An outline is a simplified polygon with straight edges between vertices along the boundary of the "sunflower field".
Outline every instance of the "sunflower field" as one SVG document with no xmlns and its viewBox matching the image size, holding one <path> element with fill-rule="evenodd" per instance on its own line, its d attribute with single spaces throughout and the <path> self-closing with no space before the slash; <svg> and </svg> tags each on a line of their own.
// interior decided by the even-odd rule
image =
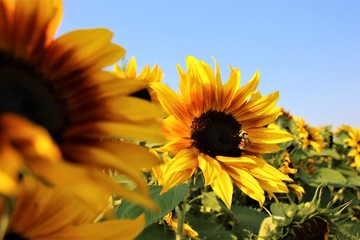
<svg viewBox="0 0 360 240">
<path fill-rule="evenodd" d="M 263 95 L 257 89 L 261 84 L 259 71 L 250 80 L 241 80 L 239 68 L 231 67 L 226 81 L 214 57 L 214 67 L 192 56 L 185 57 L 185 66 L 177 64 L 179 91 L 175 91 L 163 82 L 164 74 L 158 65 L 138 69 L 135 57 L 127 58 L 125 49 L 112 41 L 113 34 L 109 29 L 99 28 L 75 30 L 56 38 L 55 33 L 64 12 L 61 0 L 28 1 L 24 0 L 0 0 L 0 238 L 8 240 L 49 239 L 101 239 L 174 240 L 201 239 L 316 240 L 323 239 L 360 240 L 360 129 L 345 124 L 334 130 L 332 126 L 313 126 L 300 116 L 293 116 L 289 110 L 277 105 L 279 92 Z"/>
</svg>

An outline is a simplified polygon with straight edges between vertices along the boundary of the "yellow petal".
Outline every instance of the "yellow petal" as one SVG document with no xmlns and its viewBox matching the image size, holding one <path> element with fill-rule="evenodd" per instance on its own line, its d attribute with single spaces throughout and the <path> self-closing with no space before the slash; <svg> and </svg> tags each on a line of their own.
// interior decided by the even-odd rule
<svg viewBox="0 0 360 240">
<path fill-rule="evenodd" d="M 114 154 L 118 159 L 126 164 L 139 171 L 144 169 L 144 168 L 148 169 L 162 163 L 158 156 L 150 152 L 148 148 L 140 146 L 136 144 L 128 143 L 123 141 L 119 142 L 100 142 L 93 143 L 100 148 L 108 151 Z"/>
<path fill-rule="evenodd" d="M 250 97 L 253 93 L 257 87 L 260 81 L 260 75 L 258 71 L 257 70 L 251 80 L 237 91 L 236 95 L 233 100 L 233 102 L 231 106 L 229 106 L 228 111 L 232 111 L 236 112 L 238 108 L 239 108 L 244 104 L 246 100 L 250 98 Z"/>
<path fill-rule="evenodd" d="M 175 116 L 176 119 L 180 119 L 185 122 L 186 125 L 189 125 L 191 123 L 192 119 L 187 113 L 179 99 L 179 98 L 175 92 L 166 85 L 162 83 L 153 83 L 152 87 L 157 94 L 159 99 L 159 101 L 166 112 L 170 114 Z"/>
<path fill-rule="evenodd" d="M 265 144 L 276 144 L 293 140 L 294 137 L 289 133 L 285 131 L 281 130 L 272 129 L 266 128 L 252 128 L 247 130 L 250 141 L 254 143 Z"/>
<path fill-rule="evenodd" d="M 108 239 L 113 239 L 130 240 L 134 239 L 141 233 L 144 228 L 145 224 L 145 219 L 144 215 L 141 215 L 135 219 L 131 220 L 124 219 L 116 220 L 110 220 L 102 222 L 94 223 L 83 224 L 75 226 L 69 225 L 64 229 L 55 234 L 51 235 L 52 238 L 61 239 L 84 239 L 82 240 L 91 239 L 95 240 Z M 43 240 L 49 239 L 47 236 L 38 239 Z"/>
<path fill-rule="evenodd" d="M 250 197 L 258 201 L 261 206 L 263 204 L 265 200 L 264 191 L 261 187 L 258 181 L 249 173 L 246 170 L 238 168 L 230 168 L 233 170 L 229 172 L 230 176 L 234 179 L 234 182 L 240 189 L 242 191 Z"/>
<path fill-rule="evenodd" d="M 217 177 L 219 177 L 220 171 L 221 171 L 221 167 L 218 161 L 215 159 L 206 155 L 202 154 L 201 153 L 198 157 L 199 166 L 203 173 L 203 174 L 205 181 L 205 186 L 208 185 L 212 184 Z"/>
<path fill-rule="evenodd" d="M 236 93 L 239 88 L 240 84 L 240 73 L 239 69 L 233 69 L 230 65 L 231 70 L 229 79 L 227 83 L 225 84 L 223 88 L 224 90 L 222 98 L 222 105 L 220 110 L 223 110 L 229 107 L 230 103 L 231 104 Z"/>
<path fill-rule="evenodd" d="M 99 121 L 92 123 L 85 123 L 81 125 L 70 128 L 64 135 L 65 138 L 78 138 L 79 136 L 95 140 L 99 140 L 115 138 L 136 140 L 141 141 L 143 140 L 158 143 L 164 142 L 164 137 L 159 129 L 160 129 L 160 124 L 153 126 L 146 124 L 142 127 L 137 124 L 125 123 L 114 122 L 106 121 Z"/>
<path fill-rule="evenodd" d="M 121 159 L 119 157 L 106 149 L 82 144 L 73 144 L 69 143 L 67 144 L 63 144 L 61 147 L 64 153 L 64 157 L 69 160 L 98 168 L 100 170 L 108 168 L 118 170 L 122 174 L 123 174 L 137 184 L 138 188 L 145 193 L 147 191 L 147 187 L 144 180 L 140 174 L 140 172 L 130 164 L 129 164 Z"/>
<path fill-rule="evenodd" d="M 196 157 L 192 151 L 187 149 L 184 149 L 175 155 L 173 159 L 169 160 L 167 164 L 167 171 L 164 176 L 167 176 L 173 174 L 174 172 L 178 172 L 190 169 L 196 169 L 198 166 L 198 161 Z"/>
<path fill-rule="evenodd" d="M 214 180 L 211 186 L 216 195 L 222 200 L 229 209 L 231 208 L 232 201 L 233 187 L 232 181 L 229 175 L 225 170 L 221 170 L 218 177 Z"/>
<path fill-rule="evenodd" d="M 263 97 L 260 99 L 253 102 L 247 103 L 246 106 L 243 111 L 239 111 L 239 113 L 235 114 L 236 118 L 242 121 L 248 120 L 253 118 L 256 119 L 257 117 L 267 113 L 272 110 L 277 102 L 279 97 L 279 92 L 275 92 Z"/>
</svg>

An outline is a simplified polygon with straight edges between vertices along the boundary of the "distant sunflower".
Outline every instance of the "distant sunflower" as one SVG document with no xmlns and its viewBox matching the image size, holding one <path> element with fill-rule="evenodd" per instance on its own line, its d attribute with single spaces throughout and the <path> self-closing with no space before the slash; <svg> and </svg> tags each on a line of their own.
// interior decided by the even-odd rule
<svg viewBox="0 0 360 240">
<path fill-rule="evenodd" d="M 293 165 L 292 161 L 291 161 L 289 153 L 285 153 L 284 158 L 284 160 L 279 170 L 290 177 L 291 175 L 295 175 L 297 173 L 298 169 L 292 167 L 291 165 Z M 305 195 L 305 191 L 303 187 L 297 184 L 293 183 L 290 183 L 286 185 L 292 189 L 296 196 L 299 202 L 301 202 L 303 195 L 304 193 Z"/>
<path fill-rule="evenodd" d="M 360 129 L 358 128 L 353 128 L 348 132 L 350 136 L 350 137 L 344 140 L 346 141 L 347 146 L 351 147 L 351 149 L 348 154 L 348 156 L 353 157 L 353 161 L 354 160 L 351 164 L 351 166 L 356 168 L 359 172 L 360 170 Z"/>
<path fill-rule="evenodd" d="M 123 67 L 123 68 L 116 64 L 114 66 L 114 71 L 115 75 L 122 79 L 132 79 L 137 81 L 141 81 L 146 83 L 146 87 L 132 94 L 132 96 L 138 97 L 155 103 L 159 103 L 156 93 L 151 87 L 154 82 L 160 82 L 163 77 L 163 73 L 160 68 L 157 64 L 152 68 L 150 68 L 150 65 L 146 65 L 141 72 L 137 76 L 137 65 L 135 57 L 131 57 L 127 65 Z"/>
<path fill-rule="evenodd" d="M 176 93 L 164 84 L 159 83 L 152 86 L 157 93 L 160 103 L 169 116 L 164 121 L 164 132 L 170 141 L 158 150 L 161 151 L 168 151 L 175 156 L 167 162 L 163 176 L 163 192 L 167 191 L 174 186 L 188 180 L 198 167 L 202 170 L 205 180 L 205 185 L 210 185 L 215 193 L 220 197 L 229 208 L 232 202 L 233 186 L 232 181 L 246 194 L 257 201 L 262 205 L 265 199 L 264 190 L 270 192 L 289 192 L 283 180 L 293 181 L 275 168 L 266 163 L 261 157 L 262 154 L 277 151 L 281 148 L 276 144 L 294 139 L 291 135 L 284 131 L 265 127 L 276 119 L 279 114 L 280 109 L 274 106 L 278 99 L 278 92 L 262 97 L 259 92 L 254 92 L 259 82 L 259 72 L 256 73 L 249 83 L 240 88 L 240 71 L 231 67 L 229 81 L 224 85 L 222 85 L 218 66 L 215 62 L 216 70 L 215 74 L 209 65 L 192 57 L 188 57 L 186 61 L 188 72 L 184 72 L 179 65 L 178 70 L 180 77 L 180 93 Z"/>
<path fill-rule="evenodd" d="M 122 47 L 111 43 L 112 33 L 105 29 L 92 29 L 72 31 L 54 40 L 54 33 L 62 17 L 62 4 L 61 0 L 33 1 L 10 0 L 0 2 L 0 88 L 1 148 L 13 156 L 23 160 L 19 166 L 12 165 L 8 159 L 0 158 L 0 165 L 8 165 L 11 173 L 0 170 L 0 180 L 11 182 L 10 175 L 19 175 L 25 169 L 29 169 L 51 184 L 65 186 L 88 201 L 103 195 L 94 195 L 93 188 L 105 194 L 116 193 L 133 200 L 151 206 L 150 201 L 146 198 L 147 188 L 139 172 L 144 167 L 150 167 L 159 161 L 146 149 L 123 141 L 117 142 L 110 142 L 115 137 L 122 140 L 130 139 L 160 142 L 163 138 L 159 130 L 160 125 L 157 119 L 162 110 L 149 102 L 130 95 L 146 87 L 146 83 L 129 80 L 118 81 L 112 73 L 101 70 L 105 67 L 111 65 L 124 56 L 125 51 Z M 52 161 L 42 161 L 38 158 L 31 158 L 30 154 L 39 153 L 39 149 L 32 145 L 25 146 L 30 140 L 41 145 L 43 137 L 48 138 L 47 131 L 60 147 L 61 154 L 54 155 Z M 103 168 L 112 168 L 127 176 L 139 186 L 140 192 L 135 193 L 117 184 L 104 174 L 100 174 Z M 29 129 L 28 133 L 36 134 L 42 132 L 40 136 L 20 134 L 19 129 Z M 58 160 L 63 157 L 67 162 Z M 16 190 L 7 189 L 9 193 Z"/>
<path fill-rule="evenodd" d="M 302 142 L 302 149 L 307 149 L 310 145 L 314 150 L 315 148 L 316 152 L 320 153 L 326 145 L 326 142 L 325 142 L 323 137 L 322 137 L 320 128 L 315 128 L 310 126 L 306 123 L 304 121 L 302 117 L 298 117 L 296 122 L 297 124 L 297 131 L 299 135 L 299 137 Z"/>
<path fill-rule="evenodd" d="M 0 239 L 2 233 L 4 239 L 80 239 L 134 239 L 143 229 L 145 223 L 145 219 L 143 215 L 133 220 L 127 220 L 101 219 L 102 212 L 93 210 L 86 205 L 72 194 L 62 188 L 56 187 L 52 188 L 48 187 L 31 177 L 27 176 L 23 179 L 20 193 L 13 207 L 13 211 L 8 217 L 8 223 L 5 227 L 4 232 L 0 233 Z M 1 205 L 0 206 L 4 208 L 9 206 Z M 101 221 L 97 221 L 98 217 Z"/>
<path fill-rule="evenodd" d="M 344 124 L 342 125 L 335 130 L 334 129 L 334 134 L 337 135 L 343 132 L 348 133 L 352 131 L 352 127 L 349 125 Z"/>
</svg>

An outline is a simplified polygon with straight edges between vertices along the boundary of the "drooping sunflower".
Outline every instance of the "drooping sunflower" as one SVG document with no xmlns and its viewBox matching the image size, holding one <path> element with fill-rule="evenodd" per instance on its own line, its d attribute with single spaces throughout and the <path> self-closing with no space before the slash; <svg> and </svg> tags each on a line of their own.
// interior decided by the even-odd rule
<svg viewBox="0 0 360 240">
<path fill-rule="evenodd" d="M 330 239 L 345 239 L 344 238 L 339 230 L 339 224 L 349 217 L 349 213 L 341 213 L 350 205 L 351 201 L 336 207 L 333 207 L 330 203 L 324 208 L 320 206 L 322 191 L 322 187 L 320 184 L 315 192 L 312 201 L 296 204 L 290 200 L 290 203 L 274 203 L 270 206 L 271 214 L 269 211 L 270 217 L 264 219 L 260 227 L 258 237 L 259 240 L 275 239 L 284 240 L 298 240 L 302 239 L 311 240 L 317 240 L 321 239 L 328 240 L 330 236 L 334 237 Z"/>
<path fill-rule="evenodd" d="M 163 78 L 163 72 L 157 64 L 152 68 L 147 64 L 137 76 L 137 65 L 135 57 L 131 57 L 127 65 L 128 66 L 121 67 L 115 63 L 114 68 L 114 74 L 122 80 L 125 79 L 132 79 L 137 81 L 141 81 L 146 83 L 146 88 L 140 90 L 132 94 L 132 95 L 152 102 L 158 104 L 159 102 L 155 91 L 151 87 L 154 82 L 160 82 Z"/>
<path fill-rule="evenodd" d="M 17 198 L 10 214 L 2 215 L 2 218 L 7 218 L 8 221 L 0 235 L 1 239 L 85 239 L 134 239 L 142 230 L 145 223 L 145 219 L 143 215 L 133 220 L 121 220 L 107 219 L 103 217 L 103 213 L 100 209 L 98 210 L 91 209 L 78 198 L 61 187 L 49 187 L 36 180 L 30 176 L 25 176 L 22 180 L 20 193 Z M 10 206 L 2 204 L 3 209 Z"/>
<path fill-rule="evenodd" d="M 238 69 L 232 68 L 228 82 L 222 86 L 219 68 L 217 64 L 215 74 L 208 64 L 190 56 L 186 58 L 187 72 L 177 65 L 180 78 L 180 93 L 176 93 L 164 84 L 159 83 L 153 85 L 162 106 L 169 115 L 164 121 L 164 133 L 170 141 L 158 150 L 167 151 L 175 156 L 167 162 L 163 176 L 163 193 L 174 186 L 187 181 L 193 174 L 198 167 L 202 170 L 206 185 L 210 185 L 215 193 L 220 197 L 230 209 L 233 191 L 233 182 L 246 194 L 257 201 L 262 205 L 265 199 L 264 190 L 270 192 L 289 192 L 283 180 L 293 181 L 291 179 L 264 161 L 260 155 L 281 150 L 277 144 L 293 139 L 292 135 L 284 131 L 266 127 L 276 119 L 280 111 L 275 105 L 278 99 L 278 92 L 262 97 L 259 92 L 254 92 L 259 82 L 259 75 L 258 71 L 249 82 L 240 88 L 240 73 Z"/>
<path fill-rule="evenodd" d="M 111 65 L 124 56 L 125 51 L 121 46 L 111 43 L 112 33 L 106 29 L 89 29 L 72 31 L 54 40 L 54 34 L 62 17 L 62 2 L 58 0 L 41 0 L 37 1 L 15 0 L 0 1 L 0 126 L 1 135 L 0 140 L 2 153 L 19 160 L 13 162 L 1 156 L 0 165 L 7 167 L 0 169 L 0 181 L 15 185 L 5 190 L 0 186 L 1 193 L 16 193 L 16 177 L 25 171 L 31 171 L 50 184 L 64 186 L 87 201 L 108 198 L 104 195 L 112 193 L 119 194 L 137 202 L 150 206 L 152 205 L 147 197 L 147 187 L 138 171 L 144 167 L 150 167 L 159 162 L 147 149 L 124 141 L 128 139 L 143 140 L 159 142 L 163 141 L 160 131 L 160 124 L 157 119 L 161 112 L 160 108 L 146 101 L 130 95 L 146 87 L 146 83 L 129 79 L 119 80 L 111 73 L 103 70 L 104 67 Z M 139 192 L 135 193 L 118 184 L 101 172 L 103 168 L 116 169 L 138 185 Z M 26 129 L 30 135 L 22 134 L 20 129 Z M 118 137 L 121 141 L 111 142 L 112 137 Z M 42 150 L 46 148 L 51 151 L 47 154 Z M 58 151 L 52 141 L 61 148 Z M 50 158 L 41 158 L 44 154 Z"/>
<path fill-rule="evenodd" d="M 302 149 L 307 149 L 310 145 L 314 150 L 315 148 L 316 152 L 320 153 L 326 145 L 326 141 L 325 143 L 323 136 L 322 138 L 321 132 L 319 128 L 315 128 L 310 126 L 306 123 L 304 121 L 302 117 L 298 117 L 296 122 L 297 126 L 297 130 L 299 137 L 302 142 Z"/>
<path fill-rule="evenodd" d="M 353 161 L 350 166 L 355 167 L 359 172 L 360 170 L 360 129 L 358 128 L 353 128 L 348 132 L 349 134 L 349 138 L 347 138 L 344 140 L 347 146 L 351 147 L 351 149 L 347 155 L 353 158 Z"/>
</svg>

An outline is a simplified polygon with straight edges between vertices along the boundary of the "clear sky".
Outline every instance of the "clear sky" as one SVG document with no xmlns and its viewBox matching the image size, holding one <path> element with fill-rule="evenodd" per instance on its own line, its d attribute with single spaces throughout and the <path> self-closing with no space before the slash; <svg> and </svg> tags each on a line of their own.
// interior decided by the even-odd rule
<svg viewBox="0 0 360 240">
<path fill-rule="evenodd" d="M 360 127 L 360 0 L 235 0 L 231 1 L 179 0 L 64 0 L 64 17 L 57 36 L 75 29 L 86 28 L 105 27 L 114 32 L 113 42 L 123 46 L 127 51 L 126 60 L 135 55 L 139 69 L 146 64 L 159 64 L 165 75 L 164 82 L 177 91 L 179 80 L 175 65 L 185 66 L 185 56 L 192 55 L 213 65 L 211 57 L 215 57 L 221 69 L 223 82 L 227 81 L 230 65 L 241 69 L 242 85 L 248 81 L 256 70 L 260 70 L 261 80 L 258 88 L 264 95 L 276 91 L 280 91 L 280 99 L 277 105 L 289 110 L 295 116 L 302 116 L 311 126 L 320 126 L 331 124 L 335 128 L 343 124 L 348 124 L 354 127 Z"/>
</svg>

